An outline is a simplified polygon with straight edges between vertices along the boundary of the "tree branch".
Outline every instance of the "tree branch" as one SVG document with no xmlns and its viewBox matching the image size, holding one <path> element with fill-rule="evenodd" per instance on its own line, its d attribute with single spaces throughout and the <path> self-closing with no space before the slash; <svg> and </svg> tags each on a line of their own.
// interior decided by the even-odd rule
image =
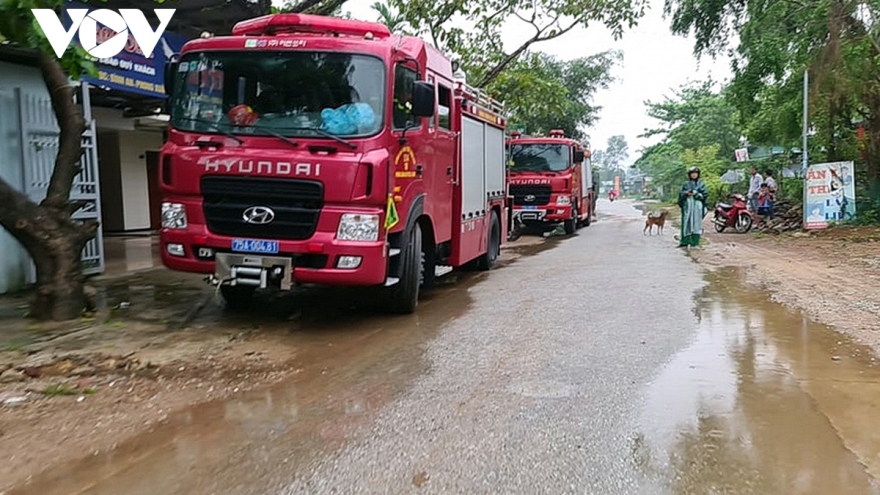
<svg viewBox="0 0 880 495">
<path fill-rule="evenodd" d="M 304 0 L 298 4 L 293 5 L 286 11 L 292 13 L 301 13 L 318 5 L 325 0 Z"/>
<path fill-rule="evenodd" d="M 3 206 L 0 210 L 0 225 L 25 247 L 29 251 L 38 247 L 36 233 L 32 225 L 34 219 L 27 217 L 26 213 L 34 214 L 38 210 L 38 206 L 31 201 L 25 194 L 15 189 L 1 178 L 0 180 L 0 202 Z"/>
<path fill-rule="evenodd" d="M 81 107 L 74 102 L 74 90 L 58 60 L 44 51 L 40 51 L 39 61 L 41 71 L 47 86 L 60 130 L 59 137 L 59 148 L 44 204 L 48 207 L 59 211 L 66 210 L 73 181 L 78 173 L 77 164 L 82 154 L 81 138 L 86 126 Z"/>
<path fill-rule="evenodd" d="M 567 27 L 559 30 L 553 34 L 542 36 L 543 32 L 548 26 L 539 29 L 537 33 L 511 53 L 505 57 L 489 71 L 477 85 L 480 88 L 484 88 L 493 81 L 512 63 L 533 44 L 537 42 L 553 39 L 566 33 L 582 22 L 583 17 L 580 17 Z M 552 23 L 559 21 L 558 17 Z"/>
</svg>

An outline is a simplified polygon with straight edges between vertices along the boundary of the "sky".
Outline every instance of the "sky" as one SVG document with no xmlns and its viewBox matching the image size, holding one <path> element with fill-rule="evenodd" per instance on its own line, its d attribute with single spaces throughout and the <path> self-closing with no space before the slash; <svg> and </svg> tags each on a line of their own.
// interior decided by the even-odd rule
<svg viewBox="0 0 880 495">
<path fill-rule="evenodd" d="M 725 58 L 696 60 L 693 55 L 693 41 L 689 38 L 674 36 L 669 32 L 669 21 L 662 18 L 663 0 L 649 0 L 649 9 L 636 27 L 626 31 L 620 40 L 615 41 L 610 31 L 599 24 L 573 30 L 556 39 L 532 45 L 532 49 L 542 51 L 566 60 L 614 49 L 623 51 L 623 59 L 611 73 L 617 79 L 608 89 L 599 91 L 594 98 L 594 104 L 602 107 L 598 122 L 588 130 L 592 149 L 604 149 L 610 136 L 623 135 L 629 145 L 629 155 L 626 165 L 631 164 L 639 155 L 638 150 L 657 141 L 658 137 L 647 139 L 637 137 L 647 128 L 657 127 L 657 122 L 646 115 L 645 100 L 660 101 L 666 96 L 671 96 L 675 89 L 690 81 L 703 80 L 711 76 L 716 82 L 730 79 L 729 61 Z M 375 21 L 379 17 L 369 6 L 376 0 L 350 0 L 342 7 L 356 19 Z M 516 46 L 517 41 L 530 35 L 529 26 L 517 22 L 506 25 L 501 34 L 506 48 Z"/>
</svg>

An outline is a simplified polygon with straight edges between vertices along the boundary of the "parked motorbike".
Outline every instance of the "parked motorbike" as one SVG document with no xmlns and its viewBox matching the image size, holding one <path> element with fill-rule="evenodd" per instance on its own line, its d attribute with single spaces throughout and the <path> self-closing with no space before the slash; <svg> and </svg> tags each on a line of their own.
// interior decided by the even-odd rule
<svg viewBox="0 0 880 495">
<path fill-rule="evenodd" d="M 716 206 L 715 211 L 714 222 L 715 230 L 720 233 L 728 228 L 732 228 L 738 233 L 746 233 L 751 229 L 753 221 L 752 214 L 748 211 L 746 198 L 742 194 L 732 193 L 727 196 L 731 203 L 723 203 L 719 202 Z"/>
</svg>

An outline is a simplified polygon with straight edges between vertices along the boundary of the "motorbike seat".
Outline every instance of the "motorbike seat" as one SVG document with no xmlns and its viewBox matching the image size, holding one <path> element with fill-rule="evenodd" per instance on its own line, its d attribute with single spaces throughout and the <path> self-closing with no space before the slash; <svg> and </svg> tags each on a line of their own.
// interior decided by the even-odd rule
<svg viewBox="0 0 880 495">
<path fill-rule="evenodd" d="M 733 206 L 729 204 L 725 203 L 718 203 L 718 205 L 717 206 L 723 210 L 729 210 L 733 208 Z"/>
</svg>

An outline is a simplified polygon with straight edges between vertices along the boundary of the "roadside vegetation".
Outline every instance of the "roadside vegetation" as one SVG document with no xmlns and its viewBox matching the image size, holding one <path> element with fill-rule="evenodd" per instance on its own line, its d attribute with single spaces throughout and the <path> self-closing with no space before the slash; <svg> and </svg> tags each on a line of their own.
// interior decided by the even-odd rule
<svg viewBox="0 0 880 495">
<path fill-rule="evenodd" d="M 662 102 L 647 102 L 648 113 L 661 123 L 660 128 L 647 131 L 647 135 L 663 134 L 663 141 L 644 150 L 634 166 L 652 175 L 659 197 L 668 198 L 675 192 L 681 169 L 698 164 L 715 198 L 722 192 L 721 176 L 726 170 L 752 165 L 735 163 L 734 150 L 747 144 L 773 150 L 755 165 L 762 171 L 770 167 L 780 181 L 782 198 L 802 202 L 802 181 L 779 174 L 785 167 L 801 168 L 804 73 L 809 74 L 808 84 L 810 132 L 807 151 L 810 163 L 853 161 L 856 165 L 857 224 L 876 224 L 880 219 L 880 65 L 876 64 L 880 53 L 878 17 L 880 6 L 871 3 L 828 0 L 808 3 L 741 0 L 729 2 L 667 0 L 665 8 L 673 34 L 695 34 L 694 54 L 698 57 L 727 53 L 731 55 L 733 78 L 725 86 L 708 81 L 684 87 Z M 747 182 L 732 185 L 741 193 L 747 188 Z"/>
</svg>

